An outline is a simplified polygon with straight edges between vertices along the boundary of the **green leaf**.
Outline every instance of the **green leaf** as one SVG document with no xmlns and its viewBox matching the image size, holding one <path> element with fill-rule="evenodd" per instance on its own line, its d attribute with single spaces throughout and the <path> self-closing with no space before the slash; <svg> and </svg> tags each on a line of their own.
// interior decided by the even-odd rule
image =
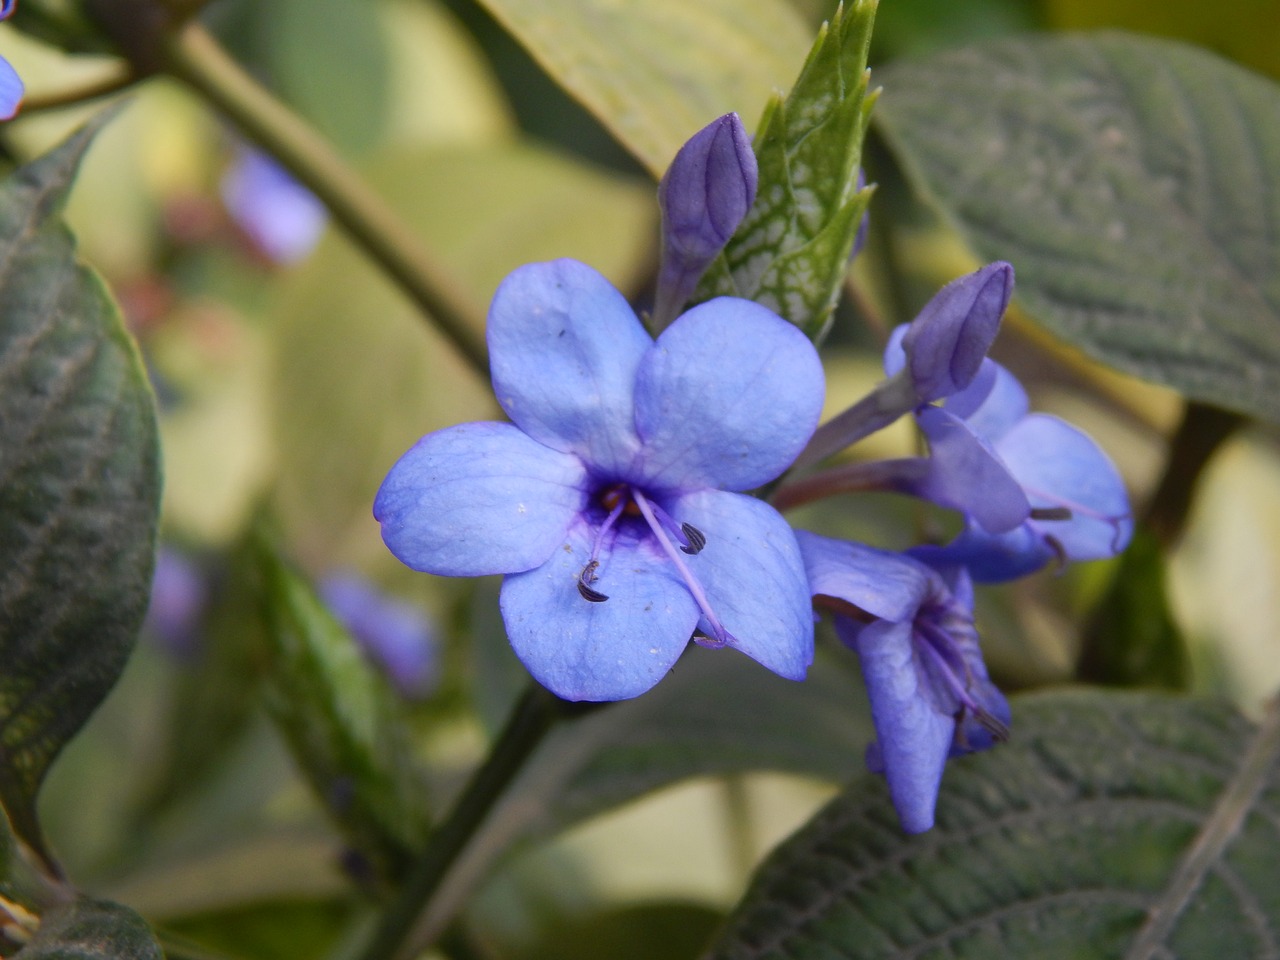
<svg viewBox="0 0 1280 960">
<path fill-rule="evenodd" d="M 1258 729 L 1225 704 L 1159 694 L 1077 690 L 1016 699 L 1012 741 L 991 751 L 950 761 L 944 780 L 935 830 L 917 836 L 902 835 L 882 781 L 866 773 L 767 860 L 710 957 L 714 960 L 813 957 L 1095 958 L 1256 957 L 1272 955 L 1280 916 L 1280 868 L 1275 857 L 1280 809 L 1280 712 L 1274 709 Z"/>
<path fill-rule="evenodd" d="M 260 538 L 246 549 L 261 592 L 269 653 L 267 669 L 268 705 L 301 769 L 316 794 L 353 843 L 384 876 L 395 876 L 421 844 L 427 831 L 427 800 L 423 783 L 410 752 L 402 711 L 394 693 L 300 575 L 288 567 Z"/>
<path fill-rule="evenodd" d="M 1110 584 L 1092 615 L 1082 643 L 1078 678 L 1088 682 L 1128 686 L 1143 685 L 1184 691 L 1191 683 L 1191 665 L 1186 641 L 1171 612 L 1167 584 L 1167 563 L 1160 543 L 1147 527 L 1139 524 L 1129 545 L 1119 560 Z"/>
<path fill-rule="evenodd" d="M 625 905 L 605 910 L 555 925 L 542 936 L 536 944 L 521 953 L 530 960 L 597 960 L 603 956 L 614 960 L 691 960 L 698 957 L 712 934 L 723 921 L 723 914 L 703 905 L 672 900 Z"/>
<path fill-rule="evenodd" d="M 82 156 L 99 126 L 81 130 L 55 151 L 16 172 L 0 189 L 0 572 L 0 796 L 15 833 L 56 872 L 43 843 L 35 807 L 36 794 L 51 762 L 112 688 L 128 657 L 148 601 L 160 486 L 160 465 L 153 401 L 141 360 L 98 276 L 76 260 L 74 240 L 57 218 Z"/>
<path fill-rule="evenodd" d="M 754 142 L 760 171 L 756 203 L 699 290 L 699 300 L 722 294 L 741 296 L 761 302 L 818 340 L 824 335 L 843 284 L 856 234 L 871 192 L 856 189 L 863 139 L 876 96 L 868 93 L 866 63 L 877 0 L 852 0 L 847 7 L 839 7 L 820 33 L 797 81 L 785 100 L 775 95 L 766 110 Z"/>
<path fill-rule="evenodd" d="M 789 82 L 808 45 L 808 30 L 795 8 L 784 0 L 650 0 L 644 3 L 618 3 L 613 0 L 481 0 L 481 4 L 517 39 L 555 80 L 577 99 L 658 178 L 684 141 L 713 119 L 734 110 L 746 117 L 756 117 L 773 91 Z"/>
<path fill-rule="evenodd" d="M 20 952 L 23 960 L 163 960 L 164 956 L 146 923 L 134 911 L 114 903 L 84 898 L 46 912 L 42 917 L 39 931 Z"/>
<path fill-rule="evenodd" d="M 1007 39 L 888 68 L 880 75 L 887 93 L 878 123 L 914 185 L 950 219 L 982 260 L 1007 259 L 1017 269 L 1017 293 L 1029 311 L 1052 331 L 1104 362 L 1217 406 L 1280 420 L 1280 211 L 1280 87 L 1203 51 L 1176 43 L 1116 34 Z"/>
</svg>

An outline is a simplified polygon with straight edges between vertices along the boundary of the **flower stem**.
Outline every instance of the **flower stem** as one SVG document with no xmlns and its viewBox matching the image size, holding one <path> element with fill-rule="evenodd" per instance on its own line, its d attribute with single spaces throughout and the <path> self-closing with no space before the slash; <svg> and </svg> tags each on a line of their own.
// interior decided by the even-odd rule
<svg viewBox="0 0 1280 960">
<path fill-rule="evenodd" d="M 165 69 L 201 94 L 265 149 L 326 205 L 334 218 L 426 314 L 482 376 L 488 375 L 488 360 L 481 330 L 484 310 L 424 248 L 419 238 L 365 182 L 357 176 L 321 136 L 245 72 L 199 23 L 192 21 L 164 38 Z"/>
<path fill-rule="evenodd" d="M 39 112 L 78 106 L 88 102 L 118 93 L 130 87 L 139 80 L 137 73 L 123 65 L 111 73 L 97 80 L 81 86 L 58 91 L 31 95 L 24 97 L 20 117 Z"/>
<path fill-rule="evenodd" d="M 490 754 L 474 775 L 446 818 L 433 832 L 423 853 L 410 867 L 402 887 L 385 912 L 370 942 L 361 955 L 361 960 L 389 960 L 406 954 L 417 920 L 431 900 L 449 870 L 495 804 L 560 716 L 573 707 L 535 683 L 530 686 L 517 703 Z"/>
</svg>

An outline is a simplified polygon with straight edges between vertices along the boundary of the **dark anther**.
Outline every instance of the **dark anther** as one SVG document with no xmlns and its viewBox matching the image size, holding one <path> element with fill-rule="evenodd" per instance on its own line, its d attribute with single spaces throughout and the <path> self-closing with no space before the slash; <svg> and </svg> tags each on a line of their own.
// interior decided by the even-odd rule
<svg viewBox="0 0 1280 960">
<path fill-rule="evenodd" d="M 1049 508 L 1032 508 L 1030 514 L 1030 519 L 1034 520 L 1049 521 L 1068 521 L 1072 519 L 1073 515 L 1070 509 L 1065 507 L 1051 507 Z"/>
<path fill-rule="evenodd" d="M 711 649 L 718 649 L 722 648 L 726 645 L 724 641 L 720 641 L 708 635 L 699 629 L 695 629 L 692 634 L 692 640 L 700 646 Z"/>
<path fill-rule="evenodd" d="M 979 708 L 973 711 L 973 715 L 978 724 L 989 733 L 998 742 L 1007 742 L 1010 736 L 1010 732 L 1007 726 L 986 710 Z"/>
<path fill-rule="evenodd" d="M 1059 539 L 1055 536 L 1046 534 L 1044 538 L 1045 543 L 1054 553 L 1057 566 L 1056 571 L 1059 575 L 1065 571 L 1069 558 L 1065 547 Z"/>
<path fill-rule="evenodd" d="M 593 589 L 589 584 L 598 579 L 594 572 L 599 566 L 599 560 L 592 560 L 582 569 L 577 582 L 578 591 L 585 600 L 595 603 L 603 602 L 609 599 L 607 595 Z"/>
<path fill-rule="evenodd" d="M 688 541 L 688 545 L 682 545 L 681 550 L 687 554 L 692 555 L 696 555 L 705 547 L 706 541 L 705 535 L 698 529 L 687 523 L 681 523 L 681 530 L 685 537 Z"/>
</svg>

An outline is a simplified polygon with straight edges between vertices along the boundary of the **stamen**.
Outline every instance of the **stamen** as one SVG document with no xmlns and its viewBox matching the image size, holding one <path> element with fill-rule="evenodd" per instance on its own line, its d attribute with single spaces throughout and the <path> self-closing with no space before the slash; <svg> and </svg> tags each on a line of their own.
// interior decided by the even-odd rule
<svg viewBox="0 0 1280 960">
<path fill-rule="evenodd" d="M 639 490 L 633 490 L 634 501 L 640 510 L 654 535 L 681 575 L 711 630 L 712 639 L 720 645 L 736 642 L 736 638 L 725 629 L 711 608 L 708 600 L 700 584 L 688 568 L 680 554 L 671 543 L 662 524 L 655 515 L 654 506 Z"/>
<path fill-rule="evenodd" d="M 709 636 L 701 630 L 695 629 L 692 635 L 693 641 L 704 648 L 713 649 L 719 649 L 725 646 L 725 642 L 719 641 Z"/>
<path fill-rule="evenodd" d="M 583 599 L 595 603 L 607 601 L 609 596 L 591 588 L 590 584 L 598 580 L 595 571 L 600 565 L 599 557 L 605 537 L 613 527 L 630 501 L 624 497 L 613 497 L 614 491 L 610 491 L 609 497 L 613 504 L 610 512 L 597 532 L 593 545 L 590 559 L 578 576 L 577 583 L 578 592 Z"/>
<path fill-rule="evenodd" d="M 1063 506 L 1061 507 L 1050 507 L 1046 508 L 1032 507 L 1030 514 L 1030 519 L 1044 521 L 1068 521 L 1072 519 L 1074 515 L 1070 508 Z"/>
<path fill-rule="evenodd" d="M 594 572 L 599 566 L 599 560 L 591 559 L 579 575 L 577 583 L 578 590 L 583 599 L 594 603 L 605 602 L 609 597 L 593 589 L 588 585 L 598 579 Z"/>
<path fill-rule="evenodd" d="M 687 523 L 682 523 L 680 528 L 688 541 L 688 545 L 682 545 L 681 549 L 687 554 L 692 555 L 698 554 L 706 545 L 706 537 L 700 530 Z"/>
<path fill-rule="evenodd" d="M 663 526 L 680 544 L 680 550 L 689 555 L 695 555 L 705 548 L 706 538 L 698 529 L 687 523 L 678 523 L 656 503 L 650 501 L 650 506 L 655 516 Z"/>
<path fill-rule="evenodd" d="M 950 638 L 932 623 L 924 620 L 914 623 L 915 632 L 925 641 L 917 647 L 928 653 L 948 688 L 960 703 L 962 710 L 967 710 L 979 725 L 1001 743 L 1009 738 L 1008 728 L 976 700 L 968 690 L 969 670 Z M 965 676 L 965 683 L 961 682 L 952 666 L 957 660 Z"/>
</svg>

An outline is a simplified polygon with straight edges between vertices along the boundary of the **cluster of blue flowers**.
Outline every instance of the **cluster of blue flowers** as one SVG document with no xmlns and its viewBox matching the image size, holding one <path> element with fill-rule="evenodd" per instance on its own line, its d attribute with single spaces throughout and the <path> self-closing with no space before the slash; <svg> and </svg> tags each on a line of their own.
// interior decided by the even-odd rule
<svg viewBox="0 0 1280 960">
<path fill-rule="evenodd" d="M 537 680 L 566 700 L 614 700 L 638 696 L 660 681 L 690 643 L 735 648 L 782 676 L 800 681 L 813 658 L 815 606 L 834 614 L 836 632 L 860 657 L 877 735 L 867 760 L 885 776 L 905 830 L 930 828 L 945 759 L 1006 738 L 1009 706 L 987 676 L 973 617 L 973 581 L 1003 581 L 1057 562 L 1110 556 L 1124 547 L 1132 529 L 1125 489 L 1114 466 L 1088 437 L 1052 416 L 1028 413 L 1027 396 L 1010 372 L 986 357 L 1014 286 L 1010 265 L 995 263 L 945 287 L 914 321 L 895 330 L 885 353 L 886 379 L 865 399 L 818 429 L 825 385 L 817 350 L 798 328 L 754 301 L 721 296 L 673 317 L 751 205 L 757 177 L 748 139 L 732 114 L 701 131 L 678 155 L 659 189 L 665 232 L 653 338 L 622 296 L 597 271 L 569 259 L 520 267 L 498 287 L 487 319 L 493 388 L 510 422 L 465 423 L 425 436 L 392 467 L 373 509 L 391 552 L 413 569 L 446 576 L 504 575 L 500 607 L 513 649 Z M 778 509 L 850 489 L 898 490 L 962 512 L 967 525 L 955 541 L 898 554 L 791 528 Z M 913 415 L 929 444 L 928 457 L 819 467 L 831 455 L 904 415 Z M 749 494 L 792 470 L 768 503 Z"/>
</svg>

